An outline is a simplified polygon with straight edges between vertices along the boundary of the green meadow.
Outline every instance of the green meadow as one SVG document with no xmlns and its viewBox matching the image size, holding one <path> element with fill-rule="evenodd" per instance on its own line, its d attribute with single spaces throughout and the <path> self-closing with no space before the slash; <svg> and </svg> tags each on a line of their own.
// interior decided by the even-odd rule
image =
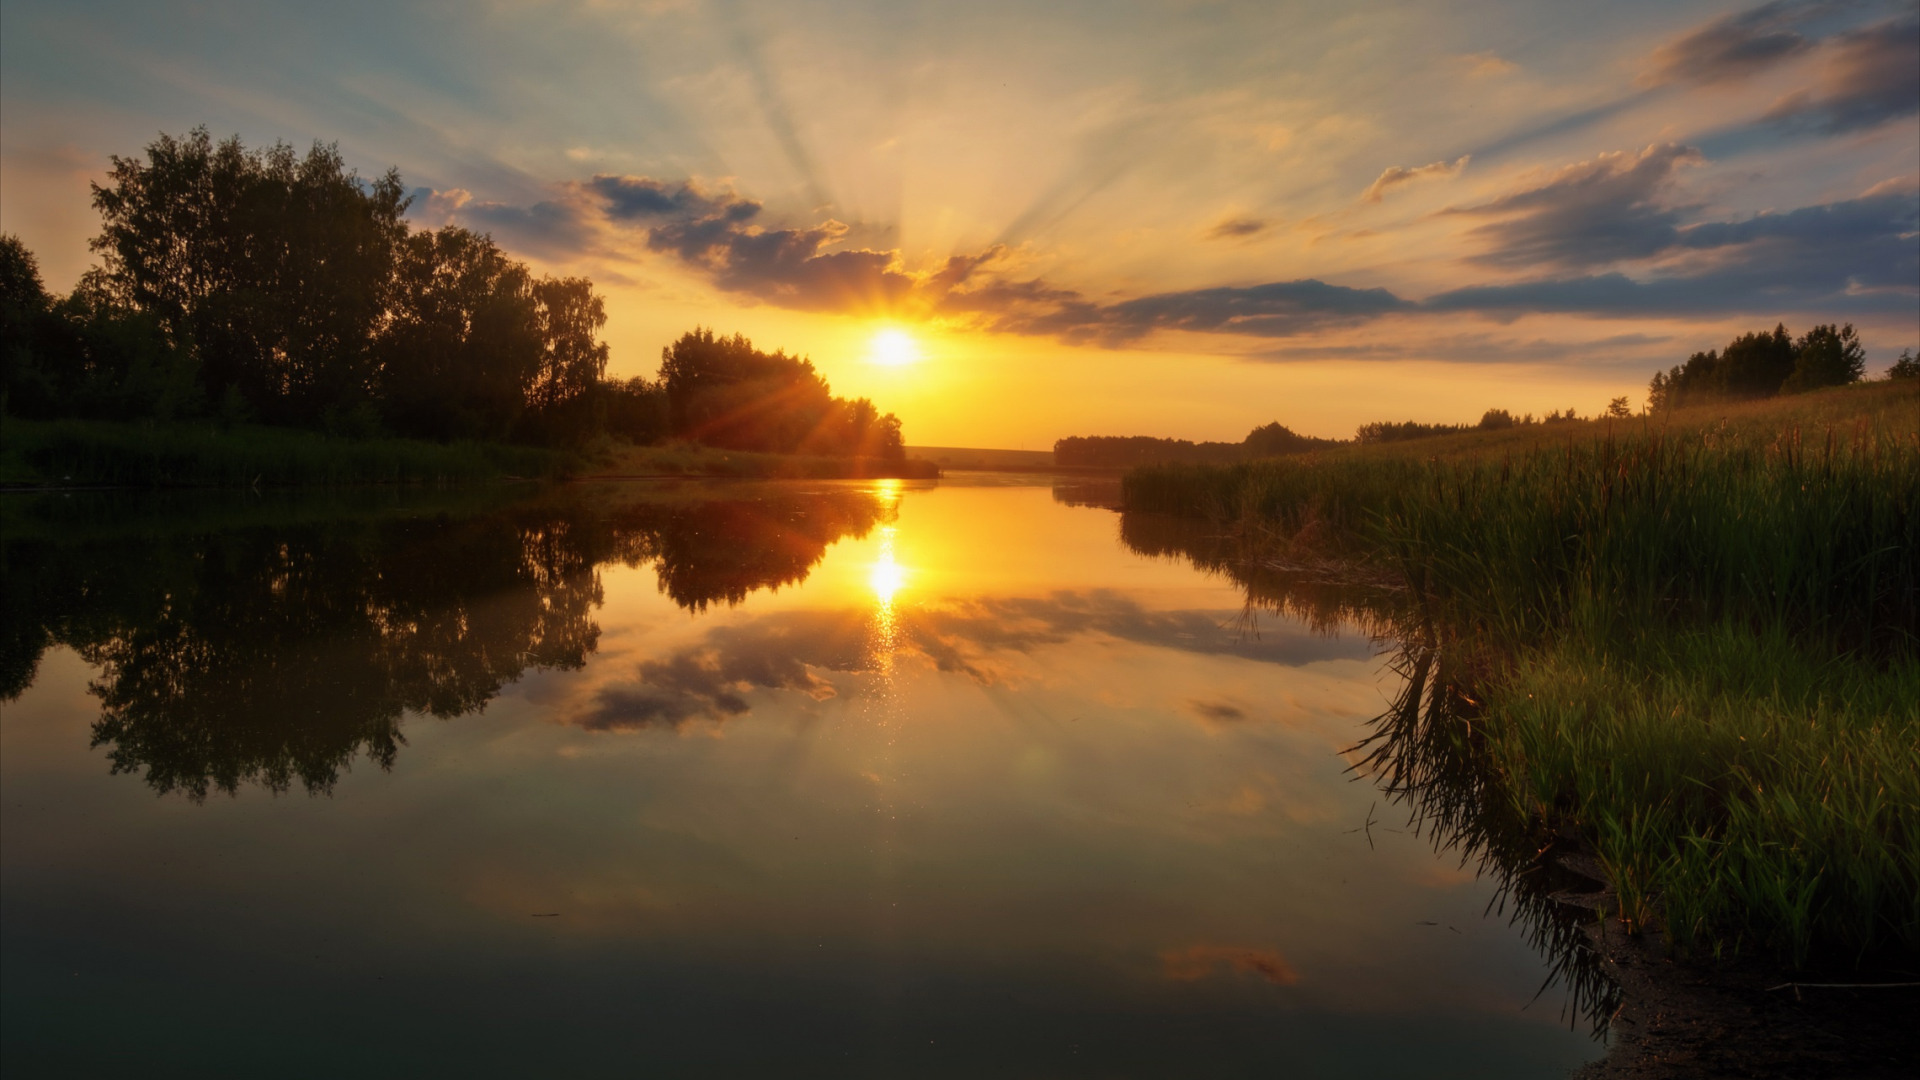
<svg viewBox="0 0 1920 1080">
<path fill-rule="evenodd" d="M 1482 432 L 1227 465 L 1145 467 L 1126 475 L 1126 509 L 1214 519 L 1277 565 L 1337 559 L 1374 575 L 1386 570 L 1409 587 L 1402 636 L 1431 642 L 1465 722 L 1457 735 L 1489 780 L 1475 797 L 1547 834 L 1578 840 L 1606 868 L 1616 898 L 1609 913 L 1693 956 L 1767 955 L 1797 966 L 1883 962 L 1888 955 L 1920 953 L 1920 388 L 1910 381 L 1863 384 L 1801 395 L 1636 417 Z"/>
</svg>

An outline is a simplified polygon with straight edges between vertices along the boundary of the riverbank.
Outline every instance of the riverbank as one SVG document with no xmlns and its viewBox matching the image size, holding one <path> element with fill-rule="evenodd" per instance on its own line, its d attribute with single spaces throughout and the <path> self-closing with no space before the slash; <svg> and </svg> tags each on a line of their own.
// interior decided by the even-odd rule
<svg viewBox="0 0 1920 1080">
<path fill-rule="evenodd" d="M 255 425 L 157 424 L 67 420 L 31 421 L 8 418 L 0 428 L 0 488 L 101 487 L 168 488 L 219 487 L 318 487 L 385 484 L 462 484 L 577 478 L 713 477 L 783 479 L 872 478 L 934 479 L 940 468 L 930 462 L 747 453 L 688 444 L 641 447 L 603 438 L 583 449 L 567 451 L 489 442 L 440 443 L 405 439 L 332 437 L 314 432 Z"/>
<path fill-rule="evenodd" d="M 375 484 L 438 484 L 557 478 L 565 473 L 570 460 L 563 452 L 540 448 L 477 442 L 439 443 L 407 439 L 331 437 L 314 432 L 254 425 L 158 424 L 70 420 L 32 421 L 9 418 L 0 427 L 0 484 L 9 487 L 312 487 Z"/>
<path fill-rule="evenodd" d="M 938 479 L 941 473 L 938 464 L 917 458 L 892 461 L 876 458 L 840 457 L 773 454 L 728 450 L 688 443 L 649 447 L 607 442 L 595 447 L 574 471 L 575 478 L 601 480 L 694 477 L 770 479 Z"/>
<path fill-rule="evenodd" d="M 1773 971 L 1848 970 L 1861 982 L 1894 981 L 1920 957 L 1920 565 L 1920 394 L 1912 385 L 1878 384 L 1622 422 L 1589 422 L 1362 447 L 1226 467 L 1165 467 L 1130 472 L 1123 485 L 1126 508 L 1211 518 L 1270 563 L 1342 558 L 1399 576 L 1414 598 L 1397 636 L 1420 641 L 1432 663 L 1409 668 L 1432 687 L 1421 716 L 1476 764 L 1475 812 L 1509 817 L 1541 837 L 1567 837 L 1594 856 L 1611 885 L 1604 912 L 1622 932 L 1660 936 L 1663 950 L 1699 972 L 1754 963 Z"/>
</svg>

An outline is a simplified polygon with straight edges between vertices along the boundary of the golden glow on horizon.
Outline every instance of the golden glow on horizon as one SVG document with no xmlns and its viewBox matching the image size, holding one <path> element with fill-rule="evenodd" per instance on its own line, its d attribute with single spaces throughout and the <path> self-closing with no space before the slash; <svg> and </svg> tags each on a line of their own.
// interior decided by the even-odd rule
<svg viewBox="0 0 1920 1080">
<path fill-rule="evenodd" d="M 911 334 L 901 328 L 889 327 L 877 331 L 871 339 L 869 347 L 869 359 L 874 364 L 887 367 L 904 367 L 917 362 L 921 357 L 919 346 Z"/>
</svg>

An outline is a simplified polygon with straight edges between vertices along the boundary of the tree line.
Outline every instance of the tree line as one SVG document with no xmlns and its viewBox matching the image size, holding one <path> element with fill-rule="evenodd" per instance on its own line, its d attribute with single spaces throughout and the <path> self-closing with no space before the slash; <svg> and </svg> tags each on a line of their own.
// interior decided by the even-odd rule
<svg viewBox="0 0 1920 1080">
<path fill-rule="evenodd" d="M 203 126 L 182 137 L 161 134 L 139 157 L 113 156 L 105 181 L 90 186 L 102 229 L 89 245 L 100 261 L 66 297 L 47 292 L 32 253 L 13 235 L 0 235 L 0 413 L 26 419 L 183 420 L 266 423 L 341 434 L 565 443 L 607 431 L 644 444 L 673 436 L 742 449 L 883 456 L 899 451 L 899 421 L 866 401 L 835 399 L 809 362 L 697 329 L 668 348 L 661 379 L 607 379 L 606 306 L 588 278 L 537 275 L 484 234 L 456 226 L 416 230 L 404 219 L 411 201 L 396 169 L 368 181 L 347 167 L 336 145 L 316 143 L 303 157 L 285 143 L 249 150 L 237 136 L 216 142 Z"/>
<path fill-rule="evenodd" d="M 1337 445 L 1339 441 L 1300 435 L 1276 421 L 1253 429 L 1241 442 L 1208 441 L 1204 442 L 1144 436 L 1074 436 L 1057 440 L 1054 445 L 1055 465 L 1064 467 L 1125 468 L 1158 463 L 1220 464 L 1300 452 Z"/>
<path fill-rule="evenodd" d="M 1768 397 L 1854 383 L 1865 377 L 1865 350 L 1853 325 L 1820 324 L 1796 339 L 1781 324 L 1772 331 L 1750 333 L 1732 340 L 1724 350 L 1695 353 L 1684 364 L 1653 375 L 1646 408 L 1651 411 L 1723 401 Z M 1310 451 L 1347 442 L 1298 435 L 1276 422 L 1255 429 L 1240 443 L 1204 442 L 1137 436 L 1076 436 L 1055 441 L 1055 463 L 1061 466 L 1121 468 L 1170 463 L 1220 464 Z M 1531 413 L 1516 415 L 1504 408 L 1487 409 L 1477 423 L 1372 422 L 1358 426 L 1353 443 L 1380 444 L 1534 425 L 1550 425 L 1587 419 L 1571 407 L 1537 418 Z M 1889 380 L 1920 379 L 1920 359 L 1906 349 L 1885 373 Z M 1628 396 L 1615 397 L 1594 418 L 1624 419 L 1635 415 Z"/>
<path fill-rule="evenodd" d="M 1796 340 L 1782 323 L 1770 331 L 1752 332 L 1734 339 L 1722 350 L 1693 353 L 1684 364 L 1654 374 L 1649 384 L 1648 407 L 1657 410 L 1723 401 L 1755 399 L 1859 382 L 1865 375 L 1865 349 L 1852 325 L 1818 324 Z M 1888 372 L 1888 378 L 1912 378 L 1920 374 L 1910 353 L 1905 351 Z"/>
</svg>

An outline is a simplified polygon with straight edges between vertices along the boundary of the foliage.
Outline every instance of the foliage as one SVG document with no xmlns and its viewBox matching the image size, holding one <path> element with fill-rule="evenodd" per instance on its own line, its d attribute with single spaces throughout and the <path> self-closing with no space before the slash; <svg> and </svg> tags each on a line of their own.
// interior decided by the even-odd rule
<svg viewBox="0 0 1920 1080">
<path fill-rule="evenodd" d="M 628 380 L 603 383 L 600 392 L 604 410 L 601 418 L 606 432 L 637 445 L 650 445 L 666 438 L 670 431 L 670 418 L 665 388 L 661 383 L 636 376 Z"/>
<path fill-rule="evenodd" d="M 311 423 L 330 410 L 349 409 L 370 399 L 374 381 L 372 341 L 386 311 L 394 254 L 407 232 L 402 216 L 408 201 L 396 171 L 362 184 L 333 145 L 317 144 L 302 158 L 285 143 L 249 152 L 236 136 L 216 144 L 201 127 L 181 139 L 164 134 L 147 147 L 145 160 L 114 155 L 106 184 L 91 187 L 103 229 L 91 246 L 103 257 L 105 285 L 117 300 L 156 318 L 175 344 L 196 350 L 207 392 L 217 398 L 232 386 L 256 415 L 275 422 Z"/>
<path fill-rule="evenodd" d="M 1920 358 L 1916 358 L 1910 349 L 1903 349 L 1901 354 L 1890 367 L 1887 373 L 1888 380 L 1907 380 L 1920 379 Z"/>
<path fill-rule="evenodd" d="M 1841 327 L 1825 324 L 1816 326 L 1795 343 L 1795 368 L 1782 387 L 1782 391 L 1791 393 L 1857 382 L 1865 375 L 1864 349 L 1851 324 Z"/>
<path fill-rule="evenodd" d="M 537 448 L 467 442 L 444 443 L 385 438 L 343 438 L 251 424 L 221 428 L 204 422 L 136 425 L 79 420 L 35 421 L 9 419 L 0 431 L 0 483 L 141 486 L 262 486 L 391 483 L 425 484 L 493 480 L 503 476 L 538 477 L 557 475 L 565 462 L 559 453 Z"/>
<path fill-rule="evenodd" d="M 1469 430 L 1468 425 L 1428 424 L 1409 420 L 1404 422 L 1374 422 L 1360 426 L 1356 432 L 1356 442 L 1363 444 L 1379 444 L 1405 441 L 1459 433 Z"/>
<path fill-rule="evenodd" d="M 106 182 L 92 187 L 103 230 L 91 243 L 103 263 L 65 300 L 46 296 L 30 254 L 12 237 L 0 238 L 0 286 L 5 288 L 4 408 L 13 416 L 157 420 L 209 415 L 229 424 L 251 420 L 363 437 L 389 432 L 446 440 L 479 438 L 578 444 L 598 429 L 598 394 L 608 360 L 604 303 L 585 278 L 537 278 L 487 237 L 456 228 L 411 232 L 402 217 L 409 202 L 396 171 L 365 182 L 346 166 L 336 146 L 317 144 L 303 157 L 284 144 L 250 151 L 235 137 L 216 143 L 202 127 L 181 138 L 163 134 L 139 157 L 114 157 Z"/>
<path fill-rule="evenodd" d="M 1782 323 L 1771 332 L 1749 333 L 1730 342 L 1722 352 L 1694 353 L 1685 364 L 1654 375 L 1649 386 L 1649 408 L 1669 409 L 1718 401 L 1747 400 L 1857 382 L 1864 375 L 1864 350 L 1852 326 L 1819 325 L 1795 341 Z"/>
<path fill-rule="evenodd" d="M 712 446 L 746 451 L 874 458 L 896 461 L 905 458 L 900 423 L 892 414 L 880 415 L 869 399 L 837 399 L 809 361 L 780 352 L 758 351 L 745 336 L 722 337 L 703 327 L 688 332 L 662 352 L 661 380 L 667 399 L 670 429 L 675 436 Z"/>
</svg>

